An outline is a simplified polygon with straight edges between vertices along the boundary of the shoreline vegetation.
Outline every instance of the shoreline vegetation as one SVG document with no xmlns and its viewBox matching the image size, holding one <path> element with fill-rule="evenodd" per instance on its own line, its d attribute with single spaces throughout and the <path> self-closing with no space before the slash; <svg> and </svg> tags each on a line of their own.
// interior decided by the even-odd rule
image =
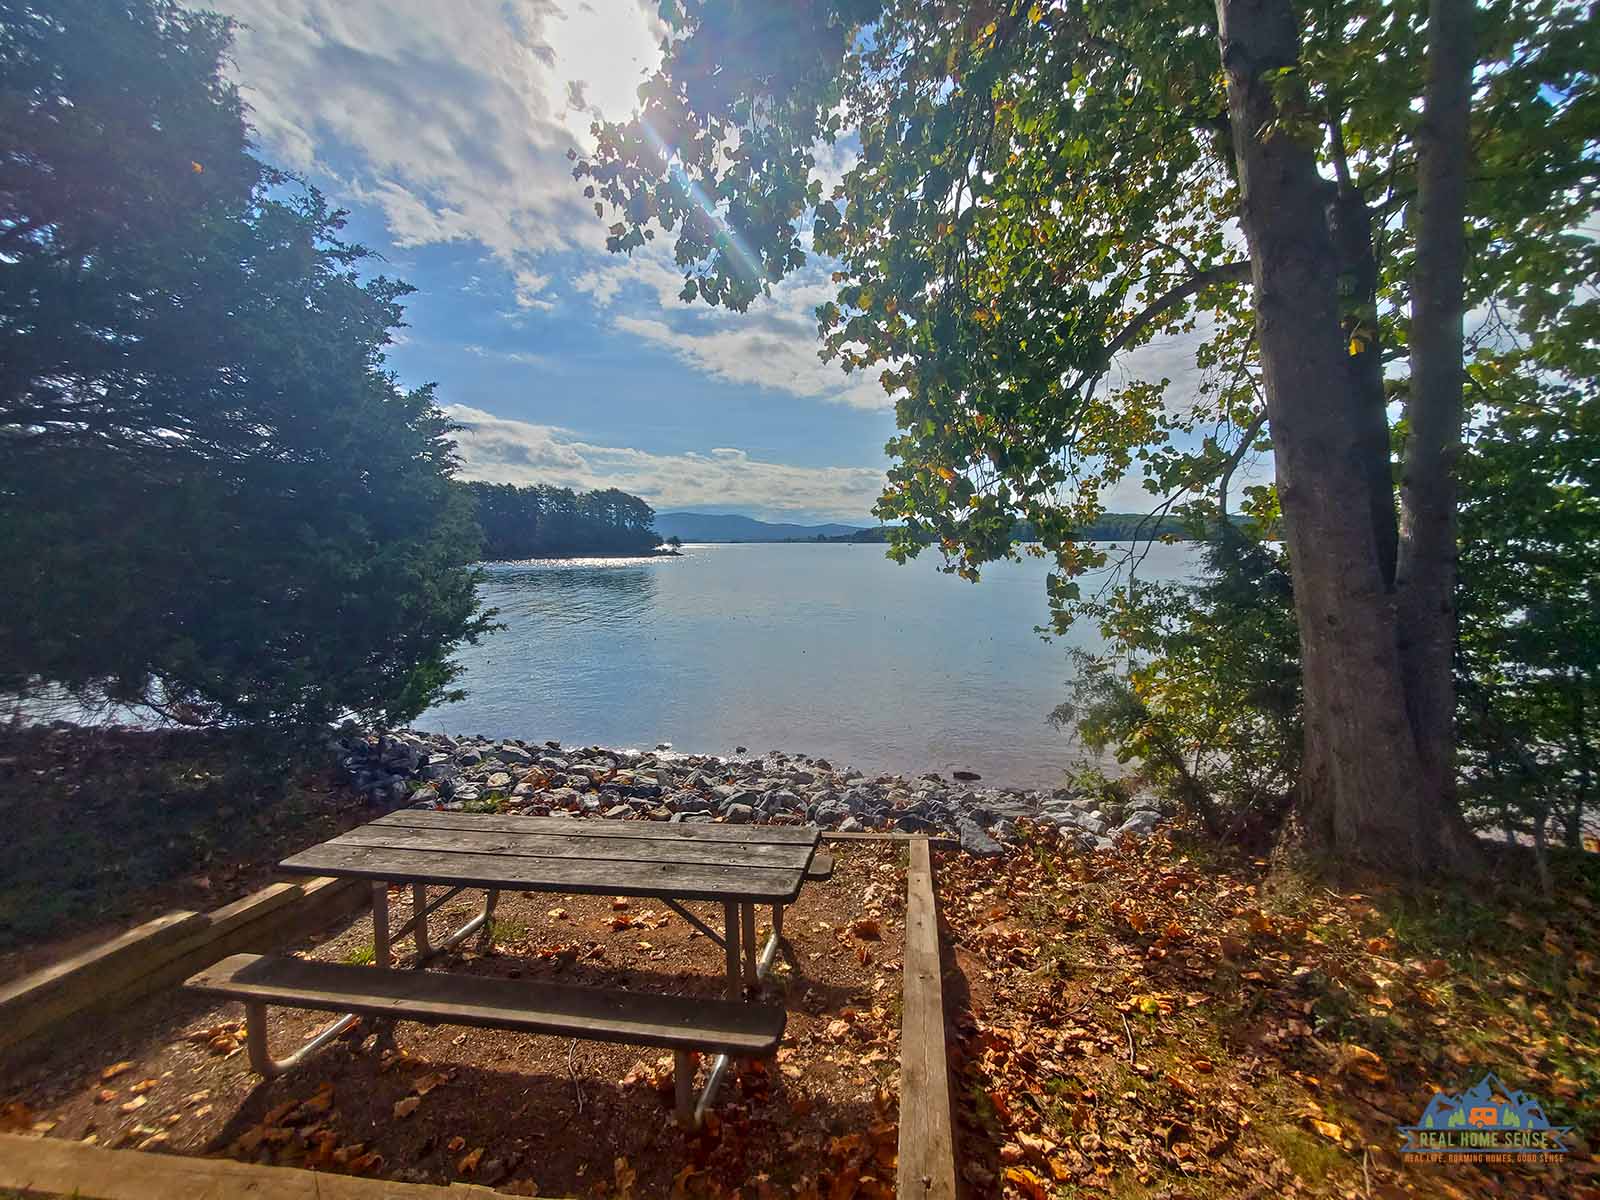
<svg viewBox="0 0 1600 1200">
<path fill-rule="evenodd" d="M 483 562 L 678 556 L 681 544 L 889 545 L 896 526 L 855 527 L 835 525 L 802 526 L 767 522 L 731 514 L 674 513 L 657 515 L 643 499 L 615 489 L 582 493 L 546 485 L 526 487 L 470 482 L 458 485 L 471 495 L 483 533 Z M 1104 513 L 1076 535 L 1085 542 L 1200 541 L 1204 535 L 1192 523 L 1176 516 L 1133 513 Z M 1039 537 L 1027 522 L 1019 522 L 1012 539 L 1019 544 L 1038 543 Z"/>
</svg>

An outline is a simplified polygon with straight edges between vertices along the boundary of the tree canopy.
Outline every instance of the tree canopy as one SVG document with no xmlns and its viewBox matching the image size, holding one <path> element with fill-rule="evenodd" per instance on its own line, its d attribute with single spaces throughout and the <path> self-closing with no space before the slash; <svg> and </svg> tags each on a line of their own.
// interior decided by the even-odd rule
<svg viewBox="0 0 1600 1200">
<path fill-rule="evenodd" d="M 545 484 L 525 487 L 476 481 L 462 485 L 470 494 L 483 536 L 483 556 L 492 560 L 648 553 L 661 542 L 653 527 L 655 512 L 643 499 L 613 488 L 582 493 Z"/>
<path fill-rule="evenodd" d="M 631 122 L 596 127 L 596 148 L 574 168 L 611 224 L 610 247 L 632 252 L 666 230 L 685 274 L 683 297 L 740 308 L 806 260 L 804 233 L 833 269 L 836 297 L 817 309 L 824 356 L 883 376 L 900 428 L 879 516 L 900 522 L 894 553 L 905 557 L 932 542 L 964 576 L 1013 549 L 1018 518 L 1028 521 L 1055 562 L 1050 594 L 1062 625 L 1083 611 L 1075 578 L 1106 557 L 1079 541 L 1107 486 L 1135 472 L 1162 502 L 1213 518 L 1238 499 L 1232 481 L 1246 454 L 1272 449 L 1279 486 L 1246 490 L 1243 508 L 1287 540 L 1307 696 L 1299 813 L 1312 841 L 1372 862 L 1406 861 L 1413 872 L 1466 861 L 1455 836 L 1453 697 L 1456 476 L 1463 426 L 1463 365 L 1470 365 L 1474 396 L 1545 371 L 1582 379 L 1581 346 L 1594 344 L 1600 247 L 1589 233 L 1600 147 L 1599 36 L 1593 7 L 1559 0 L 1304 5 L 1285 0 L 1024 0 L 955 5 L 919 0 L 829 0 L 779 5 L 668 0 L 674 34 Z M 1187 389 L 1118 371 L 1119 355 L 1172 333 L 1191 336 L 1198 383 Z M 822 194 L 816 151 L 844 137 L 859 142 L 859 158 L 830 197 Z M 1474 342 L 1462 347 L 1463 312 L 1471 310 Z"/>
<path fill-rule="evenodd" d="M 126 4 L 0 0 L 0 527 L 0 647 L 5 687 L 24 690 L 42 682 L 156 707 L 183 720 L 299 725 L 353 712 L 384 719 L 406 719 L 449 693 L 451 648 L 485 630 L 470 570 L 478 541 L 470 508 L 452 489 L 453 442 L 430 389 L 402 390 L 382 360 L 409 287 L 382 276 L 364 277 L 368 251 L 341 240 L 342 213 L 252 156 L 238 92 L 222 73 L 230 23 L 157 0 Z"/>
</svg>

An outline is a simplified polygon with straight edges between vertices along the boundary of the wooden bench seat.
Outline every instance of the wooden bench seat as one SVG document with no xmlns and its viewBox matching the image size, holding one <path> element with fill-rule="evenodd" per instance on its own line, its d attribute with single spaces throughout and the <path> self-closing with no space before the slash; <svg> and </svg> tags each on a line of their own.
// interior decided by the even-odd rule
<svg viewBox="0 0 1600 1200">
<path fill-rule="evenodd" d="M 715 1089 L 710 1083 L 699 1106 L 694 1104 L 691 1051 L 713 1051 L 729 1057 L 764 1057 L 776 1051 L 787 1020 L 783 1007 L 736 1002 L 718 998 L 658 995 L 592 987 L 310 961 L 292 957 L 236 954 L 190 977 L 185 986 L 203 994 L 243 1001 L 246 1005 L 248 1046 L 252 1068 L 269 1078 L 287 1071 L 354 1022 L 354 1015 L 501 1029 L 670 1048 L 674 1051 L 678 1115 L 686 1125 L 698 1125 Z M 265 1010 L 270 1005 L 352 1014 L 285 1060 L 273 1060 L 267 1052 Z"/>
<path fill-rule="evenodd" d="M 723 1052 L 743 1057 L 761 1057 L 775 1052 L 787 1021 L 781 1007 L 733 1002 L 718 998 L 656 995 L 590 987 L 422 971 L 387 971 L 365 966 L 309 961 L 292 957 L 239 954 L 223 960 L 189 978 L 187 986 L 202 993 L 263 1004 L 437 1023 L 547 1033 L 593 1040 Z"/>
</svg>

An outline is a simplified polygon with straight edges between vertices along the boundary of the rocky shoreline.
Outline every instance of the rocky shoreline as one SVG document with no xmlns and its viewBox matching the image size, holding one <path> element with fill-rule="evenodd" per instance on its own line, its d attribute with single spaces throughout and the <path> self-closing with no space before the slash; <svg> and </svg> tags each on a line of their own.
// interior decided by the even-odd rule
<svg viewBox="0 0 1600 1200">
<path fill-rule="evenodd" d="M 986 788 L 974 773 L 956 772 L 951 780 L 932 772 L 915 779 L 894 775 L 869 776 L 819 758 L 776 751 L 727 757 L 676 753 L 665 742 L 652 750 L 563 747 L 560 743 L 456 736 L 412 730 L 373 732 L 345 727 L 329 743 L 351 785 L 384 807 L 682 822 L 813 824 L 839 832 L 890 831 L 944 835 L 958 839 L 964 851 L 983 856 L 1001 855 L 1017 835 L 1017 818 L 1045 821 L 1077 839 L 1085 850 L 1110 849 L 1119 836 L 1146 836 L 1163 818 L 1154 797 L 1136 795 L 1126 803 L 1069 789 L 1035 790 Z"/>
</svg>

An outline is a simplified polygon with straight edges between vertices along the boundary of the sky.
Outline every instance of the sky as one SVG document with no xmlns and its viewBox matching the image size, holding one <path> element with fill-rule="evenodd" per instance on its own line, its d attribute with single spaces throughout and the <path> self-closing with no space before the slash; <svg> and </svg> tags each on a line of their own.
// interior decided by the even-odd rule
<svg viewBox="0 0 1600 1200">
<path fill-rule="evenodd" d="M 882 448 L 894 431 L 893 402 L 875 380 L 818 360 L 814 307 L 831 296 L 827 264 L 813 261 L 742 315 L 676 298 L 683 280 L 661 238 L 630 258 L 604 250 L 604 229 L 571 173 L 567 150 L 586 151 L 591 120 L 630 115 L 637 86 L 658 61 L 662 27 L 649 0 L 206 0 L 241 22 L 233 58 L 263 159 L 298 173 L 351 212 L 347 234 L 384 256 L 383 270 L 417 287 L 389 362 L 406 386 L 435 381 L 438 401 L 463 427 L 457 436 L 465 477 L 520 484 L 623 488 L 664 511 L 736 512 L 773 520 L 875 523 L 870 511 L 889 463 Z M 1142 368 L 1176 378 L 1188 348 L 1170 343 L 1139 352 Z M 1104 499 L 1113 510 L 1148 510 L 1151 499 L 1129 480 Z M 818 164 L 827 179 L 849 170 L 851 152 L 841 148 Z"/>
</svg>

